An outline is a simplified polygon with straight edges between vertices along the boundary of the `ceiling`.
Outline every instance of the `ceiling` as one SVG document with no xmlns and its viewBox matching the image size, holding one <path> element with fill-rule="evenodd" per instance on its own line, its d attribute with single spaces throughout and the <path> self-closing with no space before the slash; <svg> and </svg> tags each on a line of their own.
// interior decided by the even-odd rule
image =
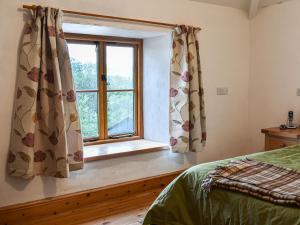
<svg viewBox="0 0 300 225">
<path fill-rule="evenodd" d="M 204 2 L 206 3 L 220 5 L 230 7 L 237 8 L 245 10 L 247 10 L 247 9 L 249 5 L 249 1 L 251 0 L 191 0 L 193 1 Z"/>
<path fill-rule="evenodd" d="M 259 8 L 261 8 L 269 6 L 274 4 L 278 4 L 287 1 L 291 1 L 289 0 L 190 0 L 193 1 L 203 2 L 206 3 L 220 5 L 230 7 L 241 9 L 249 13 L 250 18 L 251 17 L 255 16 L 256 13 Z M 255 13 L 253 11 L 254 9 Z"/>
</svg>

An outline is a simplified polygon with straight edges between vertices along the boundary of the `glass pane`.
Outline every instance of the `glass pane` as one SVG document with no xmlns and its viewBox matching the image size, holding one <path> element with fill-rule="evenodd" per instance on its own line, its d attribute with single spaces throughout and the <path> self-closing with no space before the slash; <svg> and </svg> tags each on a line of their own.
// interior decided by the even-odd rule
<svg viewBox="0 0 300 225">
<path fill-rule="evenodd" d="M 134 133 L 134 96 L 133 92 L 108 92 L 107 95 L 108 120 L 108 135 L 114 135 L 123 134 Z"/>
<path fill-rule="evenodd" d="M 134 49 L 133 47 L 115 46 L 106 46 L 106 53 L 107 87 L 108 90 L 133 89 L 134 85 Z"/>
<path fill-rule="evenodd" d="M 99 136 L 98 117 L 98 93 L 96 92 L 80 92 L 82 93 L 77 93 L 78 104 L 79 108 L 79 112 L 81 124 L 82 133 L 84 138 L 88 138 L 97 137 Z"/>
<path fill-rule="evenodd" d="M 91 44 L 81 43 L 68 43 L 68 47 L 71 61 L 72 71 L 75 84 L 76 90 L 96 90 L 98 86 L 97 65 L 97 45 L 92 43 Z"/>
</svg>

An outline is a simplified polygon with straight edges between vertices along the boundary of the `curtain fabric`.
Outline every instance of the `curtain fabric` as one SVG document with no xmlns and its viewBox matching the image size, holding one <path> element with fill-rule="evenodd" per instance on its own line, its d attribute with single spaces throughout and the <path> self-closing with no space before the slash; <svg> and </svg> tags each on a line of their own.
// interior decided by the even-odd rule
<svg viewBox="0 0 300 225">
<path fill-rule="evenodd" d="M 83 149 L 79 118 L 76 101 L 70 61 L 67 46 L 62 29 L 62 13 L 59 9 L 37 7 L 31 14 L 31 20 L 29 20 L 25 27 L 20 50 L 15 102 L 13 116 L 11 140 L 8 159 L 8 174 L 15 176 L 19 176 L 27 179 L 39 175 L 44 175 L 64 178 L 69 176 L 69 171 L 83 168 Z"/>
<path fill-rule="evenodd" d="M 200 151 L 205 143 L 206 139 L 206 121 L 203 94 L 203 87 L 201 73 L 198 41 L 196 35 L 197 30 L 195 28 L 182 25 L 175 28 L 173 32 L 173 40 L 171 66 L 170 83 L 170 146 L 172 147 L 172 151 L 182 153 Z"/>
</svg>

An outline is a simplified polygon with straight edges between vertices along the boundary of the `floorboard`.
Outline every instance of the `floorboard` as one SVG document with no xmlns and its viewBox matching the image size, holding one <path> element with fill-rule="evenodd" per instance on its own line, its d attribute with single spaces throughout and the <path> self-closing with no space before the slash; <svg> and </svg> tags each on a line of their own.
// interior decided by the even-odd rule
<svg viewBox="0 0 300 225">
<path fill-rule="evenodd" d="M 99 219 L 88 222 L 81 224 L 82 225 L 141 225 L 143 221 L 143 219 L 149 207 L 149 206 L 145 207 L 144 207 L 133 210 L 126 212 Z"/>
</svg>

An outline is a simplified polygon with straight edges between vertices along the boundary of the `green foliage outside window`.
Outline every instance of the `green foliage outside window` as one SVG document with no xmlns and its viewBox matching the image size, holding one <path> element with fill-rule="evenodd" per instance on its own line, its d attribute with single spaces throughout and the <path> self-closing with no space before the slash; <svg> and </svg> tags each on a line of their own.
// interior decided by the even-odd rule
<svg viewBox="0 0 300 225">
<path fill-rule="evenodd" d="M 133 123 L 134 119 L 134 103 L 133 92 L 115 92 L 111 93 L 107 93 L 108 123 L 108 134 L 129 133 L 135 132 Z M 97 92 L 78 92 L 77 96 L 82 132 L 84 138 L 97 137 L 99 136 L 98 118 L 98 96 Z M 76 90 L 98 90 L 98 84 L 97 65 L 92 63 L 83 63 L 73 58 L 71 58 L 72 71 Z M 121 88 L 132 86 L 132 79 L 117 75 L 113 75 L 108 77 L 108 85 L 111 85 L 111 89 L 115 87 Z"/>
</svg>

